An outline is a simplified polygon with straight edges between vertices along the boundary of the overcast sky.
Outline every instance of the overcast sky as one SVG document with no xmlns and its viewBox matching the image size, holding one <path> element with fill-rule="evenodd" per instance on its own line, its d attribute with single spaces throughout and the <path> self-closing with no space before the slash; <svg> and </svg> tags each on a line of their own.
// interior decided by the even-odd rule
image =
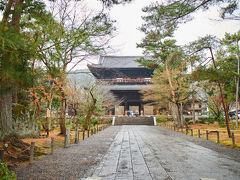
<svg viewBox="0 0 240 180">
<path fill-rule="evenodd" d="M 133 2 L 128 4 L 122 5 L 117 5 L 113 7 L 110 11 L 111 18 L 117 21 L 116 25 L 118 33 L 118 35 L 112 40 L 111 45 L 115 51 L 109 55 L 127 56 L 129 55 L 133 56 L 138 55 L 142 55 L 142 49 L 136 48 L 136 43 L 139 43 L 144 36 L 144 34 L 138 30 L 143 22 L 141 18 L 144 14 L 142 11 L 143 7 L 150 4 L 151 0 L 134 0 Z M 218 8 L 214 7 L 207 11 L 203 12 L 202 11 L 195 14 L 195 18 L 191 22 L 181 25 L 174 35 L 176 39 L 178 44 L 182 45 L 194 40 L 207 34 L 215 35 L 220 38 L 222 38 L 226 32 L 231 33 L 237 32 L 240 28 L 240 22 L 236 21 L 218 21 L 219 17 Z M 86 67 L 85 64 L 87 63 L 83 63 L 80 68 Z M 91 0 L 89 1 L 95 1 Z"/>
</svg>

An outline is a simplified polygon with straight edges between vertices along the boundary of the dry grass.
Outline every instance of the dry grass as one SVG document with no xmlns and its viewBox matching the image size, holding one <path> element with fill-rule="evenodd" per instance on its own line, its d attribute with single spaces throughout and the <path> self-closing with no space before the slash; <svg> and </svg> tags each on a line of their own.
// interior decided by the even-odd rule
<svg viewBox="0 0 240 180">
<path fill-rule="evenodd" d="M 35 146 L 37 150 L 37 151 L 42 152 L 48 154 L 51 152 L 51 139 L 53 136 L 54 140 L 54 149 L 64 148 L 64 136 L 60 134 L 60 128 L 54 128 L 56 129 L 50 131 L 49 136 L 50 137 L 46 137 L 46 133 L 45 131 L 41 131 L 41 136 L 38 138 L 27 138 L 21 139 L 25 142 L 29 144 L 31 144 L 31 142 L 35 142 Z M 11 167 L 13 167 L 10 169 L 14 169 L 19 166 L 27 165 L 30 162 L 28 161 L 23 161 L 19 159 L 14 159 L 6 158 L 7 157 L 6 154 L 8 153 L 4 152 L 5 154 L 6 157 L 4 159 L 5 162 Z M 17 151 L 19 150 L 15 148 L 10 145 L 9 145 L 8 149 L 7 147 L 9 153 L 14 156 L 17 157 L 17 154 L 21 153 L 21 151 Z M 72 130 L 70 132 L 70 142 L 71 144 L 75 143 L 75 132 L 76 131 Z M 81 132 L 79 132 L 79 140 L 83 140 L 83 133 Z M 35 159 L 38 159 L 43 157 L 46 155 L 43 155 L 35 157 Z M 3 142 L 0 142 L 0 149 L 3 149 Z M 87 138 L 88 134 L 88 133 L 89 132 L 85 131 L 85 138 Z M 89 136 L 91 136 L 91 130 L 89 133 Z M 98 125 L 98 127 L 104 126 L 102 125 Z"/>
<path fill-rule="evenodd" d="M 228 135 L 226 128 L 227 127 L 223 128 L 219 127 L 218 124 L 197 124 L 193 125 L 189 125 L 189 129 L 193 129 L 193 136 L 198 137 L 198 129 L 200 129 L 201 134 L 201 138 L 206 139 L 206 132 L 208 129 L 208 132 L 213 131 L 219 131 L 219 134 L 220 144 L 222 144 L 226 146 L 233 147 L 232 138 L 229 138 Z M 240 128 L 239 128 L 235 130 L 231 130 L 231 133 L 234 133 L 235 139 L 235 148 L 240 148 Z M 213 141 L 217 143 L 217 137 L 216 133 L 210 133 L 208 136 L 208 140 Z M 168 122 L 166 125 L 168 126 L 162 125 L 168 128 L 170 128 L 169 126 L 173 125 L 172 123 Z M 186 129 L 184 129 L 183 128 L 183 133 L 186 133 Z M 188 131 L 188 135 L 191 135 L 191 131 Z M 181 132 L 182 130 L 178 130 Z M 231 129 L 231 126 L 230 127 Z"/>
</svg>

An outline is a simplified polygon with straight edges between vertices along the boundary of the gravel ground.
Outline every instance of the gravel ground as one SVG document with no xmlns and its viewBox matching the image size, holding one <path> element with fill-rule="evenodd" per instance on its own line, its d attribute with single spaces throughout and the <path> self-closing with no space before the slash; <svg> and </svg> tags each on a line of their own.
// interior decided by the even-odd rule
<svg viewBox="0 0 240 180">
<path fill-rule="evenodd" d="M 201 146 L 212 150 L 222 154 L 226 155 L 239 162 L 240 162 L 240 149 L 228 147 L 220 144 L 218 144 L 212 141 L 203 139 L 202 138 L 194 137 L 185 134 L 180 132 L 175 132 L 175 131 L 160 127 L 159 126 L 159 130 L 160 130 L 162 134 L 173 137 L 178 137 L 189 141 L 193 143 Z M 190 131 L 189 132 L 190 134 Z"/>
<path fill-rule="evenodd" d="M 93 166 L 99 163 L 101 159 L 108 149 L 115 137 L 118 132 L 121 128 L 121 126 L 112 126 L 102 131 L 95 135 L 91 136 L 83 141 L 80 141 L 78 145 L 73 144 L 69 147 L 56 150 L 53 155 L 48 155 L 40 160 L 36 160 L 33 164 L 26 167 L 20 168 L 16 170 L 17 178 L 19 180 L 39 179 L 46 180 L 57 179 L 61 180 L 78 179 L 89 173 L 89 167 Z"/>
</svg>

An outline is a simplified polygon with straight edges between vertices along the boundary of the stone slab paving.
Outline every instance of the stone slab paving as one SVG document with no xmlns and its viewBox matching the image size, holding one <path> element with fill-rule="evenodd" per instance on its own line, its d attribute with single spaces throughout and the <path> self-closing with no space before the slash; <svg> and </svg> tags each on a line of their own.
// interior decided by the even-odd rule
<svg viewBox="0 0 240 180">
<path fill-rule="evenodd" d="M 102 159 L 100 163 L 93 171 L 92 177 L 86 179 L 120 180 L 152 180 L 150 179 L 163 180 L 173 179 L 180 180 L 196 180 L 203 179 L 230 180 L 236 180 L 240 179 L 240 163 L 225 155 L 193 143 L 180 137 L 174 137 L 164 133 L 162 129 L 158 127 L 148 126 L 122 126 L 122 127 L 115 138 L 108 151 Z"/>
</svg>

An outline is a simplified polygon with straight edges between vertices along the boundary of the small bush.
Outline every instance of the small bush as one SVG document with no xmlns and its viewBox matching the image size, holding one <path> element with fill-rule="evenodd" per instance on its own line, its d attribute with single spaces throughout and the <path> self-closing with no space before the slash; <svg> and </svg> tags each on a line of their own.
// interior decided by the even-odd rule
<svg viewBox="0 0 240 180">
<path fill-rule="evenodd" d="M 215 122 L 215 118 L 213 117 L 209 117 L 208 116 L 207 121 L 209 124 L 213 124 Z"/>
<path fill-rule="evenodd" d="M 83 116 L 79 116 L 77 117 L 78 123 L 78 124 L 83 125 L 84 123 L 84 121 L 85 117 Z"/>
<path fill-rule="evenodd" d="M 219 126 L 220 127 L 226 127 L 225 122 L 225 118 L 222 116 L 217 119 Z"/>
<path fill-rule="evenodd" d="M 191 123 L 189 122 L 192 121 L 192 118 L 187 118 L 183 119 L 185 120 L 186 127 L 187 126 Z"/>
<path fill-rule="evenodd" d="M 16 180 L 16 176 L 14 172 L 9 170 L 6 163 L 2 162 L 1 161 L 0 159 L 0 179 L 3 180 Z"/>
<path fill-rule="evenodd" d="M 92 118 L 92 125 L 94 126 L 98 124 L 99 124 L 99 123 L 98 119 L 94 118 L 93 120 Z"/>
<path fill-rule="evenodd" d="M 156 117 L 156 121 L 159 123 L 163 122 L 167 122 L 168 120 L 166 115 L 157 115 Z"/>
<path fill-rule="evenodd" d="M 103 119 L 102 117 L 101 123 L 104 124 L 111 124 L 112 122 L 112 117 L 104 117 Z"/>
</svg>

